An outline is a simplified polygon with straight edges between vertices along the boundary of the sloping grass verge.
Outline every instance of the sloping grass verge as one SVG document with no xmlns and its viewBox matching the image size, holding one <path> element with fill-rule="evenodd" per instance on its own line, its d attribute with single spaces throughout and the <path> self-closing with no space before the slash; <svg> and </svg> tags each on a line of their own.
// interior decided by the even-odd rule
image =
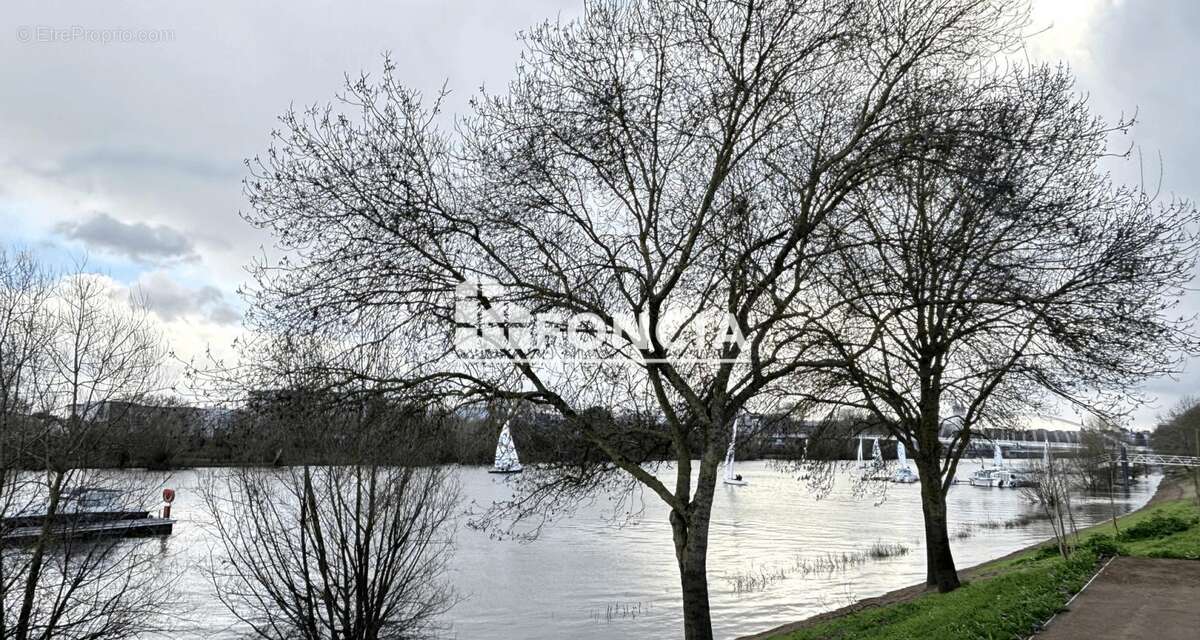
<svg viewBox="0 0 1200 640">
<path fill-rule="evenodd" d="M 1023 568 L 968 584 L 949 594 L 928 594 L 913 601 L 865 611 L 779 637 L 788 640 L 845 639 L 862 640 L 957 640 L 967 638 L 1009 638 L 1026 635 L 1051 616 L 1090 579 L 1097 567 L 1097 555 L 1081 552 L 1066 560 L 1051 558 L 1032 562 Z"/>
<path fill-rule="evenodd" d="M 1085 585 L 1095 572 L 1103 555 L 1200 559 L 1200 511 L 1191 499 L 1163 501 L 1118 519 L 1121 533 L 1117 536 L 1111 524 L 1098 525 L 1082 532 L 1082 543 L 1070 559 L 1059 558 L 1053 544 L 983 567 L 978 579 L 949 594 L 925 594 L 910 601 L 862 610 L 774 637 L 774 640 L 983 640 L 1021 638 L 1031 635 Z"/>
</svg>

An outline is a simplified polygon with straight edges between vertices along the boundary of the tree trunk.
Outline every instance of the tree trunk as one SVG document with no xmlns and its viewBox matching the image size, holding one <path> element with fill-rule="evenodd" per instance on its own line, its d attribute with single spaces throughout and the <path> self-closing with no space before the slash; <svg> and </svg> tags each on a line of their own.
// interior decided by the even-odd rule
<svg viewBox="0 0 1200 640">
<path fill-rule="evenodd" d="M 710 506 L 693 508 L 691 515 L 685 515 L 673 510 L 670 515 L 677 560 L 679 566 L 683 600 L 684 636 L 686 640 L 712 640 L 713 636 L 711 622 L 707 584 L 706 561 Z M 693 507 L 699 507 L 693 502 Z"/>
<path fill-rule="evenodd" d="M 920 476 L 924 525 L 926 535 L 927 585 L 936 586 L 939 591 L 945 593 L 958 588 L 960 584 L 951 549 L 947 525 L 947 511 L 938 460 L 930 461 L 918 458 L 917 463 L 920 469 Z"/>
<path fill-rule="evenodd" d="M 38 605 L 36 598 L 47 549 L 51 544 L 51 531 L 55 517 L 58 513 L 63 487 L 64 472 L 56 471 L 50 484 L 46 515 L 43 521 L 41 531 L 28 564 L 28 569 L 25 577 L 23 597 L 13 640 L 25 640 L 31 637 L 31 629 L 32 615 Z"/>
<path fill-rule="evenodd" d="M 934 545 L 931 542 L 929 523 L 927 518 L 925 518 L 924 526 L 925 548 L 927 574 L 926 585 L 936 585 L 937 581 L 934 569 L 935 563 L 934 557 L 932 550 Z"/>
</svg>

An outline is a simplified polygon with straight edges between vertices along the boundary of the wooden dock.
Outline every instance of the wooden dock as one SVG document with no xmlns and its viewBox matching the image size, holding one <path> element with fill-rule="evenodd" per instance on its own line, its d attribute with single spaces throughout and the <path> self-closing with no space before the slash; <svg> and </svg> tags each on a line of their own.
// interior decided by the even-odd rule
<svg viewBox="0 0 1200 640">
<path fill-rule="evenodd" d="M 71 540 L 116 537 L 142 537 L 171 535 L 175 520 L 169 518 L 147 517 L 139 518 L 77 521 L 73 522 L 57 523 L 50 528 L 49 535 L 53 540 Z M 39 525 L 0 529 L 0 544 L 9 545 L 22 545 L 36 542 L 43 534 L 43 527 Z"/>
</svg>

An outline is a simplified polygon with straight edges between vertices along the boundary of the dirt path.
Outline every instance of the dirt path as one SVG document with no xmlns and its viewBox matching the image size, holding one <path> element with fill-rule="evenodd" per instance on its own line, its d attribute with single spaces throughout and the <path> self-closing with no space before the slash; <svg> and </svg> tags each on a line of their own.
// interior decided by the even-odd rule
<svg viewBox="0 0 1200 640">
<path fill-rule="evenodd" d="M 1200 636 L 1200 561 L 1118 557 L 1106 566 L 1088 586 L 1036 637 L 1040 640 L 1093 640 L 1143 638 L 1159 640 L 1194 640 Z"/>
</svg>

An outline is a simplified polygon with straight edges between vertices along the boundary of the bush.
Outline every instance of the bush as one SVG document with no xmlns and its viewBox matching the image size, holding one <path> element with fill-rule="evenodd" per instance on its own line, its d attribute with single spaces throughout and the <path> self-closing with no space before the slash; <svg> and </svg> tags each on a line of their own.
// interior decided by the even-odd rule
<svg viewBox="0 0 1200 640">
<path fill-rule="evenodd" d="M 1106 534 L 1098 534 L 1088 537 L 1080 546 L 1081 548 L 1095 553 L 1101 556 L 1129 555 L 1127 549 L 1111 536 Z"/>
<path fill-rule="evenodd" d="M 1198 523 L 1198 518 L 1188 518 L 1174 514 L 1166 515 L 1156 513 L 1151 517 L 1138 522 L 1121 532 L 1118 539 L 1122 541 L 1131 541 L 1160 538 L 1187 530 Z"/>
<path fill-rule="evenodd" d="M 1038 548 L 1034 557 L 1034 560 L 1044 560 L 1050 558 L 1059 556 L 1060 554 L 1058 547 L 1054 545 L 1047 545 Z"/>
</svg>

